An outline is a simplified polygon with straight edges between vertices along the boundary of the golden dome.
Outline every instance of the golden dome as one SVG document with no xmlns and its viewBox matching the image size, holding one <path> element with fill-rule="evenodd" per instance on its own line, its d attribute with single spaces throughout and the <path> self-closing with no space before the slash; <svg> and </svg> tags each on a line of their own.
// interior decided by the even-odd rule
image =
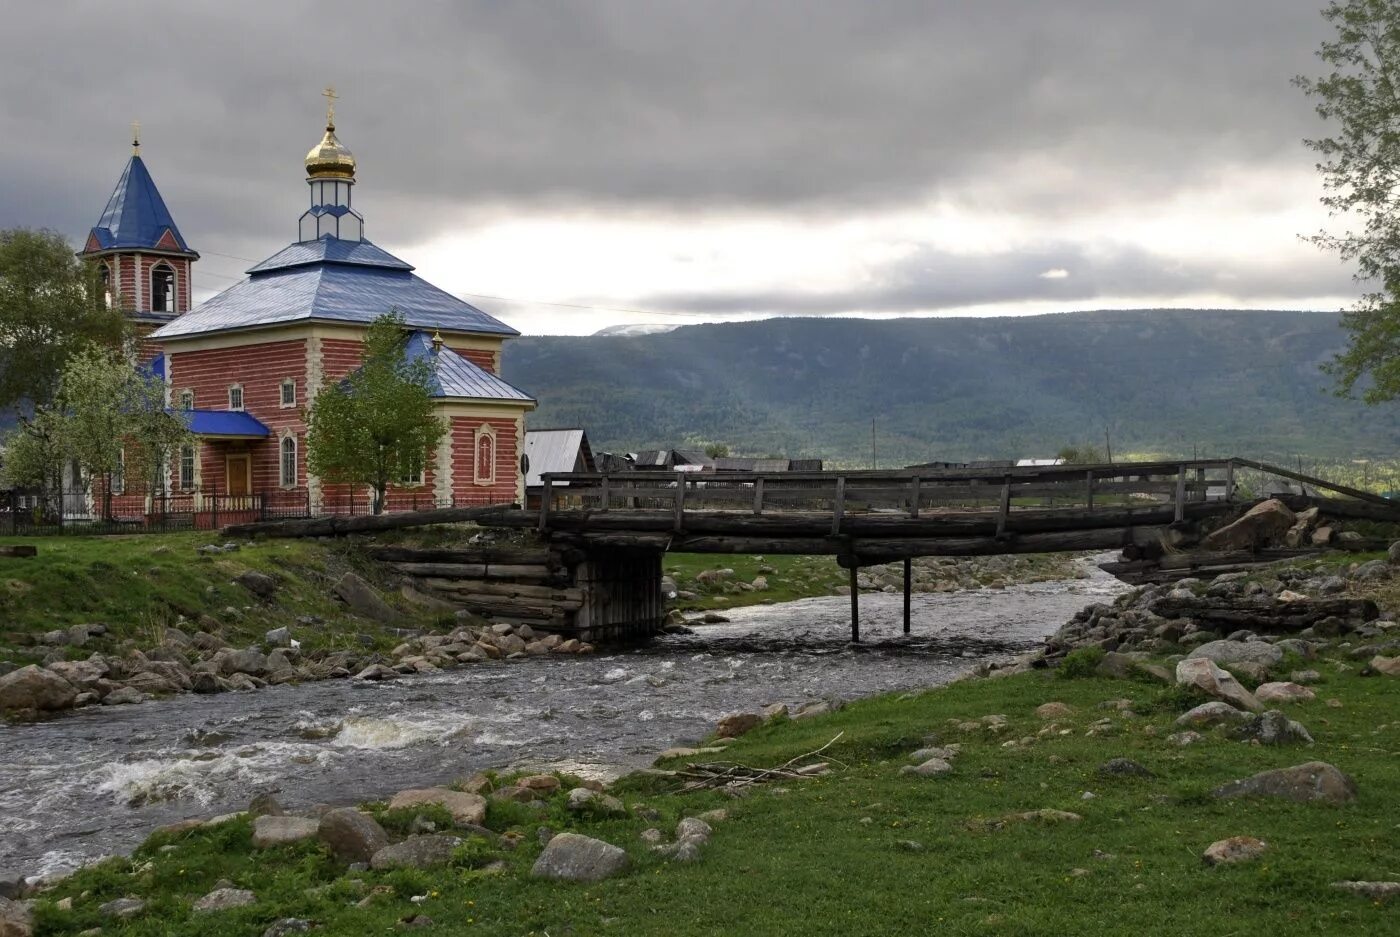
<svg viewBox="0 0 1400 937">
<path fill-rule="evenodd" d="M 308 176 L 314 178 L 328 178 L 353 179 L 356 167 L 356 161 L 352 153 L 337 139 L 333 122 L 328 121 L 324 135 L 320 142 L 309 151 L 305 160 L 305 164 Z"/>
</svg>

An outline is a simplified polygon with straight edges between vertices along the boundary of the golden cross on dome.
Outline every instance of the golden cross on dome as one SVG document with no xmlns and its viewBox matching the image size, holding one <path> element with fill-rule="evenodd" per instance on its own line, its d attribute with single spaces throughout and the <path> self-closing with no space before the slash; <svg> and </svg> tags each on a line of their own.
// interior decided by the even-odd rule
<svg viewBox="0 0 1400 937">
<path fill-rule="evenodd" d="M 328 86 L 323 90 L 322 95 L 326 97 L 328 102 L 328 106 L 327 121 L 328 127 L 333 126 L 334 111 L 335 101 L 338 97 L 333 86 Z"/>
<path fill-rule="evenodd" d="M 140 120 L 134 120 L 131 124 L 132 134 L 133 138 L 132 142 L 133 150 L 133 155 L 139 155 L 140 147 Z"/>
</svg>

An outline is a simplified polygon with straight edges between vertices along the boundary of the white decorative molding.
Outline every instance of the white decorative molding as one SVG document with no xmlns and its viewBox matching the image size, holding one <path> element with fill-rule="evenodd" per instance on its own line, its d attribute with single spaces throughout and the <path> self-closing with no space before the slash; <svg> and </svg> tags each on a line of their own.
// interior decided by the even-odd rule
<svg viewBox="0 0 1400 937">
<path fill-rule="evenodd" d="M 476 428 L 473 437 L 472 461 L 473 465 L 473 483 L 478 486 L 489 487 L 496 482 L 495 465 L 497 460 L 498 446 L 496 430 L 490 423 L 483 423 Z M 484 438 L 489 438 L 491 458 L 489 464 L 483 467 L 480 460 L 481 450 L 481 443 Z"/>
<path fill-rule="evenodd" d="M 435 452 L 434 483 L 433 489 L 435 500 L 441 504 L 449 503 L 454 496 L 453 477 L 453 431 L 449 420 L 449 428 L 440 441 Z"/>
<path fill-rule="evenodd" d="M 310 335 L 305 340 L 305 404 L 308 409 L 314 401 L 321 388 L 324 379 L 322 338 L 316 335 Z M 299 452 L 299 458 L 305 460 L 306 485 L 312 512 L 319 513 L 321 509 L 323 492 L 321 479 L 310 471 L 308 453 Z M 305 449 L 305 445 L 298 448 Z"/>
</svg>

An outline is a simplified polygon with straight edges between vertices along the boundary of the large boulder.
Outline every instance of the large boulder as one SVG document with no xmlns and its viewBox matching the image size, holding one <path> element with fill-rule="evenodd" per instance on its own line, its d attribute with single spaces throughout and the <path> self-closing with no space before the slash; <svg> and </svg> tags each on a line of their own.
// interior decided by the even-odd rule
<svg viewBox="0 0 1400 937">
<path fill-rule="evenodd" d="M 433 805 L 442 807 L 450 813 L 456 823 L 480 826 L 484 822 L 487 806 L 486 801 L 480 794 L 455 791 L 443 788 L 432 788 L 400 791 L 389 802 L 389 809 L 399 809 L 425 805 Z"/>
<path fill-rule="evenodd" d="M 350 608 L 357 613 L 369 618 L 388 623 L 398 620 L 400 616 L 389 606 L 374 588 L 356 574 L 347 571 L 334 585 L 333 591 Z"/>
<path fill-rule="evenodd" d="M 1281 541 L 1297 521 L 1296 515 L 1278 499 L 1270 499 L 1255 506 L 1233 523 L 1213 532 L 1205 538 L 1204 545 L 1207 549 L 1223 551 L 1247 550 Z"/>
<path fill-rule="evenodd" d="M 1231 731 L 1232 737 L 1244 741 L 1255 741 L 1265 745 L 1313 744 L 1313 738 L 1302 724 L 1288 718 L 1279 710 L 1271 710 L 1262 714 L 1251 716 L 1249 721 Z"/>
<path fill-rule="evenodd" d="M 1185 713 L 1176 720 L 1176 725 L 1184 727 L 1207 728 L 1223 725 L 1233 725 L 1246 722 L 1251 718 L 1250 714 L 1221 701 L 1212 701 L 1197 706 Z"/>
<path fill-rule="evenodd" d="M 33 930 L 33 919 L 31 910 L 27 904 L 16 902 L 0 896 L 0 937 L 31 937 Z"/>
<path fill-rule="evenodd" d="M 1400 656 L 1388 657 L 1377 655 L 1370 660 L 1369 665 L 1370 670 L 1375 673 L 1390 676 L 1400 676 Z"/>
<path fill-rule="evenodd" d="M 260 676 L 268 672 L 268 660 L 266 655 L 260 650 L 255 647 L 227 652 L 222 658 L 220 665 L 222 673 L 229 675 L 237 673 L 243 673 L 255 676 Z"/>
<path fill-rule="evenodd" d="M 400 868 L 428 868 L 442 866 L 450 862 L 457 847 L 462 844 L 462 840 L 454 836 L 438 834 L 411 836 L 399 843 L 388 846 L 375 853 L 370 862 L 371 869 L 380 870 Z"/>
<path fill-rule="evenodd" d="M 1254 692 L 1257 699 L 1263 704 L 1273 704 L 1303 702 L 1312 701 L 1316 696 L 1315 691 L 1310 688 L 1294 682 L 1271 682 L 1258 686 Z"/>
<path fill-rule="evenodd" d="M 319 821 L 311 818 L 275 815 L 264 815 L 256 817 L 252 837 L 252 845 L 257 848 L 268 848 L 309 839 L 317 835 L 319 830 Z"/>
<path fill-rule="evenodd" d="M 620 873 L 627 869 L 629 862 L 627 854 L 623 849 L 600 840 L 574 833 L 560 833 L 552 838 L 539 856 L 530 873 L 532 877 L 572 881 L 598 881 Z"/>
<path fill-rule="evenodd" d="M 331 810 L 324 814 L 319 821 L 317 835 L 340 860 L 348 863 L 363 862 L 368 863 L 378 851 L 389 845 L 388 836 L 381 826 L 371 817 L 352 808 L 341 808 Z"/>
<path fill-rule="evenodd" d="M 278 587 L 277 580 L 271 576 L 255 570 L 249 570 L 242 573 L 235 578 L 236 582 L 255 595 L 261 598 L 268 598 L 276 592 Z"/>
<path fill-rule="evenodd" d="M 724 716 L 718 723 L 716 733 L 719 738 L 736 738 L 757 728 L 763 724 L 763 717 L 755 713 L 736 713 Z"/>
<path fill-rule="evenodd" d="M 57 674 L 34 665 L 29 665 L 0 677 L 0 711 L 27 709 L 48 711 L 71 708 L 78 694 L 78 689 L 62 677 Z"/>
<path fill-rule="evenodd" d="M 1256 859 L 1263 855 L 1267 848 L 1267 843 L 1254 837 L 1244 836 L 1235 836 L 1212 843 L 1203 854 L 1203 861 L 1209 865 L 1235 864 Z"/>
<path fill-rule="evenodd" d="M 1357 797 L 1357 788 L 1353 779 L 1335 767 L 1325 762 L 1309 762 L 1287 768 L 1265 771 L 1247 778 L 1230 782 L 1213 790 L 1212 794 L 1218 798 L 1229 799 L 1254 796 L 1279 798 L 1299 802 L 1318 801 L 1337 804 L 1349 802 Z"/>
<path fill-rule="evenodd" d="M 1264 708 L 1253 695 L 1229 673 L 1215 665 L 1211 660 L 1204 658 L 1189 658 L 1179 661 L 1176 668 L 1176 682 L 1180 685 L 1194 686 L 1211 696 L 1229 703 L 1237 707 L 1258 712 Z"/>
<path fill-rule="evenodd" d="M 1199 646 L 1186 655 L 1188 659 L 1206 658 L 1220 665 L 1247 664 L 1260 664 L 1266 668 L 1275 666 L 1283 660 L 1284 652 L 1272 644 L 1260 641 L 1216 640 Z"/>
<path fill-rule="evenodd" d="M 194 911 L 199 912 L 219 911 L 248 906 L 256 903 L 256 897 L 254 893 L 247 890 L 228 887 L 218 888 L 199 899 L 192 906 Z"/>
</svg>

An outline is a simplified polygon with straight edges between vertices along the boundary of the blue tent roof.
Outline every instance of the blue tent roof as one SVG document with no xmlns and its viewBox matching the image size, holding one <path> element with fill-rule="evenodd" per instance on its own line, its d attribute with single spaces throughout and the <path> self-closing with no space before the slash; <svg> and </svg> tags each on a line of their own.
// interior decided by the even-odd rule
<svg viewBox="0 0 1400 937">
<path fill-rule="evenodd" d="M 409 361 L 426 360 L 434 365 L 432 394 L 434 398 L 467 398 L 535 402 L 529 395 L 446 347 L 434 354 L 431 337 L 425 332 L 417 331 L 410 335 L 405 348 L 405 356 Z"/>
<path fill-rule="evenodd" d="M 91 235 L 101 249 L 155 249 L 168 230 L 180 252 L 195 254 L 184 240 L 140 156 L 133 155 L 124 170 L 96 226 L 91 229 Z"/>
<path fill-rule="evenodd" d="M 411 266 L 367 241 L 345 241 L 327 237 L 318 241 L 293 244 L 250 270 L 249 278 L 233 286 L 152 334 L 157 340 L 310 321 L 368 324 L 391 310 L 397 311 L 409 326 L 422 329 L 515 336 L 520 333 L 481 310 L 414 275 Z"/>
<path fill-rule="evenodd" d="M 198 436 L 242 437 L 265 438 L 271 434 L 267 426 L 246 412 L 196 409 L 191 410 L 173 411 L 185 415 L 191 432 Z"/>
</svg>

